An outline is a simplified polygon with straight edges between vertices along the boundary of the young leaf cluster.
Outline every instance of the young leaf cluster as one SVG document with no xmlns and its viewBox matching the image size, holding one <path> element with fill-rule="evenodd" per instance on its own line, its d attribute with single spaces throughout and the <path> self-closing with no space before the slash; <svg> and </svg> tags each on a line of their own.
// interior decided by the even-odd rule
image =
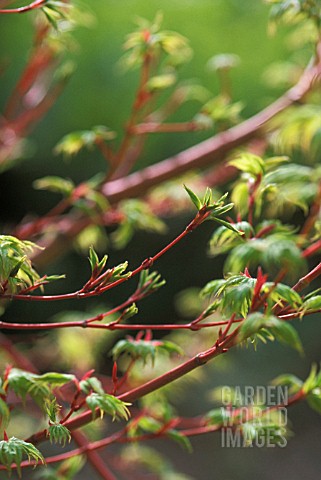
<svg viewBox="0 0 321 480">
<path fill-rule="evenodd" d="M 249 212 L 250 201 L 251 195 L 255 201 L 254 214 L 255 212 L 255 218 L 259 218 L 263 211 L 266 215 L 274 217 L 286 210 L 300 208 L 305 214 L 317 191 L 320 174 L 319 169 L 292 163 L 286 163 L 289 159 L 284 156 L 271 157 L 264 160 L 258 156 L 247 152 L 229 163 L 243 172 L 234 185 L 231 197 L 236 209 L 239 214 L 243 217 Z M 286 138 L 294 138 L 292 134 Z"/>
<path fill-rule="evenodd" d="M 22 289 L 33 285 L 40 278 L 38 274 L 33 268 L 28 256 L 37 246 L 31 242 L 19 240 L 15 237 L 7 235 L 0 235 L 0 294 L 9 293 L 13 294 Z"/>
<path fill-rule="evenodd" d="M 141 18 L 137 20 L 139 28 L 128 36 L 123 48 L 128 51 L 123 58 L 121 65 L 127 69 L 139 66 L 143 63 L 147 56 L 154 59 L 159 58 L 162 53 L 166 55 L 165 74 L 174 74 L 173 67 L 176 67 L 190 59 L 192 53 L 186 38 L 176 32 L 161 30 L 162 14 L 157 14 L 153 23 Z M 151 84 L 152 88 L 163 88 L 171 85 L 173 83 L 166 77 L 151 78 Z"/>
<path fill-rule="evenodd" d="M 293 326 L 285 321 L 280 319 L 273 315 L 270 315 L 259 312 L 256 312 L 249 314 L 242 324 L 239 333 L 239 340 L 242 341 L 249 339 L 252 343 L 256 343 L 258 339 L 265 343 L 266 339 L 272 340 L 277 339 L 278 341 L 295 349 L 300 353 L 303 353 L 303 348 L 298 334 Z"/>
<path fill-rule="evenodd" d="M 111 416 L 113 420 L 120 419 L 128 420 L 130 413 L 127 407 L 129 403 L 120 400 L 113 395 L 107 394 L 104 390 L 100 380 L 95 377 L 90 376 L 78 382 L 80 390 L 86 394 L 86 403 L 88 407 L 92 412 L 94 417 L 97 408 L 100 412 L 101 419 L 105 413 Z"/>
<path fill-rule="evenodd" d="M 217 201 L 213 200 L 213 193 L 211 189 L 207 188 L 205 193 L 203 199 L 201 200 L 198 195 L 185 185 L 184 187 L 192 202 L 199 212 L 200 218 L 200 223 L 207 219 L 213 220 L 240 235 L 240 233 L 232 224 L 224 220 L 220 217 L 232 209 L 234 205 L 233 203 L 224 204 L 225 200 L 228 196 L 228 192 L 221 196 Z"/>
<path fill-rule="evenodd" d="M 118 419 L 122 419 L 127 420 L 130 416 L 130 412 L 127 407 L 131 403 L 121 401 L 121 400 L 114 396 L 106 393 L 92 393 L 86 397 L 86 403 L 88 407 L 92 412 L 93 416 L 94 416 L 97 409 L 100 411 L 100 417 L 102 418 L 105 413 L 111 416 L 113 420 Z"/>
<path fill-rule="evenodd" d="M 66 443 L 71 441 L 71 435 L 68 429 L 57 420 L 57 415 L 61 408 L 58 404 L 56 397 L 52 397 L 45 400 L 45 408 L 49 421 L 49 426 L 47 430 L 47 435 L 49 438 L 51 443 L 61 444 L 64 447 Z"/>
<path fill-rule="evenodd" d="M 43 456 L 39 450 L 32 444 L 24 441 L 15 437 L 12 437 L 7 440 L 0 441 L 0 462 L 6 467 L 9 474 L 11 473 L 13 463 L 15 464 L 19 477 L 21 477 L 21 463 L 24 456 L 27 456 L 28 461 L 35 461 L 37 466 L 38 462 L 44 464 L 45 460 Z"/>
<path fill-rule="evenodd" d="M 309 104 L 301 106 L 300 108 L 293 107 L 287 111 L 287 115 L 282 115 L 277 124 L 277 129 L 272 138 L 272 142 L 276 150 L 280 152 L 286 152 L 289 154 L 293 154 L 296 152 L 302 152 L 312 160 L 316 160 L 318 154 L 320 150 L 320 130 L 321 126 L 320 115 L 320 106 L 316 104 Z"/>
<path fill-rule="evenodd" d="M 118 341 L 112 350 L 112 354 L 115 361 L 122 355 L 126 355 L 130 356 L 134 360 L 141 359 L 145 364 L 149 358 L 153 364 L 157 354 L 175 354 L 182 355 L 183 353 L 181 348 L 173 342 L 165 340 L 152 340 L 136 339 L 129 337 L 126 339 L 122 339 Z"/>
<path fill-rule="evenodd" d="M 71 374 L 67 374 L 52 372 L 48 372 L 44 374 L 40 375 L 32 373 L 16 368 L 11 368 L 3 384 L 3 388 L 11 389 L 18 397 L 25 401 L 28 394 L 43 410 L 46 410 L 46 403 L 52 396 L 52 392 L 54 388 L 62 386 L 74 380 L 75 376 Z"/>
<path fill-rule="evenodd" d="M 233 314 L 243 316 L 241 317 L 246 317 L 252 302 L 256 280 L 255 278 L 251 278 L 245 275 L 232 275 L 227 278 L 214 280 L 206 284 L 201 293 L 202 297 L 211 296 L 211 303 L 209 307 L 212 311 L 219 310 L 224 316 L 228 317 Z"/>
<path fill-rule="evenodd" d="M 103 291 L 104 287 L 117 281 L 117 280 L 129 278 L 131 276 L 131 272 L 125 272 L 128 266 L 128 261 L 124 262 L 114 267 L 104 270 L 108 259 L 108 255 L 104 255 L 99 261 L 99 258 L 93 247 L 90 247 L 89 252 L 89 261 L 91 268 L 91 276 L 82 289 L 82 292 L 97 291 Z"/>
<path fill-rule="evenodd" d="M 161 275 L 154 271 L 150 273 L 148 269 L 146 269 L 141 272 L 136 292 L 141 296 L 145 297 L 155 292 L 165 284 L 166 280 L 161 278 Z"/>
</svg>

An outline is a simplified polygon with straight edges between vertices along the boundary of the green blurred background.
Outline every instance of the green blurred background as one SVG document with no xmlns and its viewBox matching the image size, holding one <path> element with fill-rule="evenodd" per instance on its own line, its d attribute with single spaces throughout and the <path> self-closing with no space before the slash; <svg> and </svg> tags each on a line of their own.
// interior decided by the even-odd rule
<svg viewBox="0 0 321 480">
<path fill-rule="evenodd" d="M 137 15 L 152 19 L 160 9 L 164 15 L 164 28 L 175 30 L 187 37 L 194 51 L 193 59 L 182 68 L 180 74 L 182 79 L 195 79 L 217 94 L 217 79 L 204 68 L 208 59 L 216 53 L 236 53 L 242 61 L 233 73 L 233 99 L 245 102 L 244 117 L 255 113 L 277 96 L 279 92 L 269 90 L 262 81 L 262 73 L 271 62 L 286 59 L 289 55 L 282 32 L 270 39 L 267 34 L 268 6 L 258 0 L 109 0 L 82 1 L 96 19 L 91 28 L 80 28 L 74 33 L 79 45 L 79 50 L 70 54 L 77 64 L 76 72 L 54 107 L 31 135 L 33 154 L 31 158 L 1 176 L 0 200 L 4 228 L 20 219 L 28 212 L 45 213 L 55 202 L 56 196 L 31 189 L 32 181 L 45 175 L 65 175 L 78 182 L 103 169 L 104 163 L 96 153 L 85 153 L 68 163 L 52 154 L 52 149 L 62 136 L 74 130 L 87 129 L 94 125 L 103 124 L 119 132 L 127 117 L 137 83 L 137 71 L 121 75 L 115 67 L 121 54 L 124 37 L 133 29 L 133 20 Z M 316 479 L 320 477 L 320 418 L 303 404 L 290 408 L 289 415 L 295 435 L 285 448 L 221 448 L 219 434 L 192 439 L 194 450 L 192 456 L 181 451 L 179 447 L 158 442 L 153 445 L 166 453 L 177 467 L 197 480 L 229 480 L 287 478 L 294 480 L 301 478 Z M 225 361 L 206 367 L 202 382 L 187 389 L 182 397 L 183 414 L 190 415 L 201 413 L 212 406 L 206 395 L 207 390 L 218 385 L 264 385 L 277 375 L 288 372 L 303 378 L 307 376 L 311 362 L 320 360 L 320 340 L 315 333 L 319 319 L 310 317 L 304 324 L 297 324 L 307 354 L 302 360 L 297 354 L 278 344 L 261 345 L 257 351 L 232 350 Z M 141 321 L 164 322 L 176 319 L 175 297 L 180 290 L 193 286 L 201 286 L 209 280 L 221 275 L 222 260 L 206 258 L 206 244 L 213 227 L 207 224 L 198 232 L 196 241 L 189 239 L 177 249 L 173 250 L 158 263 L 157 269 L 167 280 L 167 286 L 153 298 L 148 299 L 140 308 Z M 27 49 L 32 43 L 31 14 L 18 16 L 1 16 L 0 21 L 2 57 L 7 67 L 1 79 L 0 103 L 2 107 L 26 60 Z M 165 236 L 138 234 L 124 252 L 113 251 L 111 245 L 109 251 L 112 264 L 127 259 L 134 265 L 163 246 L 182 229 L 189 216 L 168 220 L 168 232 Z M 155 162 L 200 141 L 210 133 L 193 133 L 173 135 L 156 135 L 148 143 L 146 151 L 140 161 L 140 166 Z M 88 272 L 85 256 L 71 253 L 50 267 L 55 273 L 66 272 L 68 279 L 58 289 L 72 290 L 87 278 Z M 5 317 L 23 321 L 44 319 L 60 311 L 61 305 L 11 305 Z M 125 298 L 127 290 L 125 285 L 104 302 L 110 303 Z M 193 105 L 182 109 L 179 119 L 187 119 L 196 111 Z M 64 304 L 64 308 L 82 311 L 91 306 L 89 301 L 85 306 L 77 304 Z M 95 476 L 88 470 L 84 477 Z M 14 340 L 22 341 L 17 334 Z"/>
</svg>

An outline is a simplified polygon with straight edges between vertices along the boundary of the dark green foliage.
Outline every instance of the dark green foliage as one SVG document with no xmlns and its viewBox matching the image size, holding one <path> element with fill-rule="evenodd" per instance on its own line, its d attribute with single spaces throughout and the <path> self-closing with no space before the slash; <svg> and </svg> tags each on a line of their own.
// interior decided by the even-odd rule
<svg viewBox="0 0 321 480">
<path fill-rule="evenodd" d="M 247 317 L 242 324 L 240 329 L 239 336 L 240 341 L 243 341 L 249 338 L 253 341 L 255 340 L 255 336 L 263 332 L 267 332 L 270 339 L 276 338 L 279 341 L 293 348 L 302 353 L 302 345 L 298 334 L 292 325 L 284 321 L 283 321 L 272 315 L 266 315 L 260 312 L 256 312 L 247 316 Z"/>
<path fill-rule="evenodd" d="M 306 271 L 306 261 L 302 256 L 300 250 L 293 239 L 285 237 L 280 234 L 273 234 L 267 237 L 255 239 L 237 246 L 232 250 L 225 263 L 224 268 L 225 272 L 237 273 L 247 268 L 255 271 L 260 264 L 266 272 L 276 275 L 282 268 L 293 278 L 297 278 L 298 274 L 301 274 Z"/>
</svg>

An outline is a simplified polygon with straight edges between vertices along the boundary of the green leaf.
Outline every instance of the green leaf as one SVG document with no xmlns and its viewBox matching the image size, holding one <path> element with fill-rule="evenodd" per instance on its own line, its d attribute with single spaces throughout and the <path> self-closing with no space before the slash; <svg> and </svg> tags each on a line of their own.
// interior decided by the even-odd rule
<svg viewBox="0 0 321 480">
<path fill-rule="evenodd" d="M 296 277 L 306 270 L 306 261 L 302 257 L 301 252 L 292 238 L 287 238 L 284 234 L 276 233 L 264 238 L 253 239 L 234 248 L 228 257 L 224 266 L 224 270 L 228 272 L 235 273 L 242 271 L 247 267 L 253 269 L 260 265 L 263 267 L 264 271 L 269 272 L 273 274 L 277 274 L 281 268 L 285 269 L 291 277 Z"/>
<path fill-rule="evenodd" d="M 276 285 L 272 282 L 266 282 L 262 287 L 261 291 L 265 293 L 269 293 L 269 297 L 268 297 L 272 304 L 278 303 L 278 304 L 283 306 L 284 302 L 288 303 L 292 308 L 297 309 L 301 306 L 302 300 L 300 296 L 297 292 L 287 285 L 280 283 Z"/>
<path fill-rule="evenodd" d="M 94 377 L 90 377 L 83 380 L 82 379 L 79 383 L 80 390 L 89 395 L 92 391 L 93 392 L 100 394 L 104 394 L 104 390 L 103 389 L 102 384 L 98 378 Z"/>
<path fill-rule="evenodd" d="M 272 381 L 273 386 L 274 385 L 286 386 L 289 388 L 289 392 L 290 394 L 294 394 L 301 390 L 303 383 L 299 378 L 294 375 L 290 374 L 281 374 Z"/>
<path fill-rule="evenodd" d="M 243 322 L 240 329 L 238 339 L 242 341 L 252 336 L 261 330 L 269 320 L 269 317 L 266 317 L 263 313 L 259 312 L 254 312 L 247 316 Z"/>
<path fill-rule="evenodd" d="M 201 291 L 201 296 L 206 296 L 210 295 L 214 296 L 214 301 L 208 308 L 219 308 L 222 313 L 226 316 L 229 316 L 233 314 L 246 316 L 251 305 L 253 296 L 256 279 L 248 277 L 244 275 L 232 275 L 224 280 L 219 279 L 208 283 Z"/>
<path fill-rule="evenodd" d="M 14 391 L 16 395 L 24 401 L 28 393 L 41 408 L 45 408 L 45 402 L 50 396 L 52 391 L 55 387 L 59 387 L 74 380 L 74 375 L 51 372 L 41 375 L 35 374 L 18 369 L 12 368 L 9 373 L 7 381 L 10 389 Z"/>
<path fill-rule="evenodd" d="M 307 313 L 305 312 L 317 311 L 321 309 L 321 295 L 317 295 L 304 300 L 301 306 L 301 315 L 302 317 Z"/>
<path fill-rule="evenodd" d="M 57 144 L 54 150 L 56 154 L 62 154 L 68 157 L 74 156 L 80 152 L 83 148 L 87 148 L 91 149 L 95 144 L 98 140 L 108 141 L 114 139 L 116 135 L 115 133 L 104 126 L 97 126 L 92 128 L 92 130 L 83 131 L 79 131 L 71 133 L 63 137 L 61 141 Z"/>
<path fill-rule="evenodd" d="M 176 75 L 173 73 L 164 73 L 166 74 L 157 75 L 150 78 L 147 83 L 146 87 L 149 91 L 153 93 L 170 87 L 174 85 L 176 81 Z"/>
<path fill-rule="evenodd" d="M 242 315 L 240 316 L 246 317 L 251 305 L 254 291 L 253 279 L 249 279 L 249 282 L 243 282 L 238 285 L 224 291 L 224 295 L 221 304 L 221 308 L 224 313 L 228 315 L 231 314 Z"/>
<path fill-rule="evenodd" d="M 286 116 L 284 115 L 280 118 L 279 129 L 274 137 L 273 142 L 278 150 L 292 154 L 296 151 L 301 151 L 307 154 L 314 159 L 320 150 L 320 139 L 317 137 L 321 127 L 320 114 L 320 105 L 316 104 L 301 105 L 300 108 L 293 107 L 288 110 Z M 314 170 L 304 166 L 299 166 L 301 173 L 308 174 Z M 301 180 L 297 176 L 297 181 L 301 182 L 305 180 L 305 174 Z"/>
<path fill-rule="evenodd" d="M 166 281 L 167 280 L 161 279 L 161 275 L 159 274 L 155 271 L 150 273 L 148 269 L 147 270 L 143 270 L 140 275 L 140 276 L 137 289 L 138 290 L 146 296 L 155 292 L 164 285 L 165 285 Z"/>
<path fill-rule="evenodd" d="M 33 183 L 34 188 L 40 190 L 47 190 L 55 193 L 59 193 L 67 197 L 71 195 L 76 185 L 70 180 L 56 176 L 48 176 L 35 180 Z"/>
<path fill-rule="evenodd" d="M 151 358 L 153 364 L 157 353 L 177 354 L 182 355 L 182 349 L 178 346 L 172 342 L 168 341 L 152 340 L 136 340 L 132 338 L 119 340 L 112 350 L 112 354 L 115 361 L 118 359 L 120 355 L 126 354 L 135 360 L 142 359 L 145 364 L 147 359 Z"/>
<path fill-rule="evenodd" d="M 15 277 L 18 273 L 20 269 L 23 265 L 25 262 L 27 258 L 26 256 L 23 257 L 17 260 L 16 264 L 13 266 L 9 274 L 9 277 Z"/>
<path fill-rule="evenodd" d="M 209 295 L 215 295 L 222 291 L 220 288 L 227 284 L 225 279 L 217 279 L 209 282 L 204 286 L 200 293 L 201 297 L 205 297 Z"/>
<path fill-rule="evenodd" d="M 239 334 L 239 339 L 242 341 L 254 335 L 264 328 L 270 333 L 279 341 L 295 349 L 302 354 L 303 350 L 301 342 L 297 332 L 292 325 L 284 321 L 283 321 L 272 315 L 266 315 L 260 312 L 254 312 L 245 319 L 241 326 Z"/>
<path fill-rule="evenodd" d="M 66 443 L 71 441 L 71 434 L 69 430 L 63 425 L 59 423 L 55 423 L 55 424 L 49 426 L 47 433 L 47 435 L 49 438 L 51 443 L 59 444 L 65 447 Z"/>
<path fill-rule="evenodd" d="M 303 347 L 301 341 L 297 332 L 293 326 L 287 322 L 274 318 L 266 327 L 271 331 L 278 341 L 295 349 L 301 354 L 303 354 Z"/>
<path fill-rule="evenodd" d="M 6 403 L 4 399 L 0 398 L 0 431 L 2 431 L 6 429 L 8 425 L 10 416 L 10 412 L 8 404 Z"/>
<path fill-rule="evenodd" d="M 37 382 L 37 375 L 29 372 L 23 371 L 19 369 L 14 368 L 10 370 L 7 381 L 8 381 L 9 388 L 13 390 L 18 397 L 20 397 L 24 402 L 28 393 L 37 404 L 43 408 L 45 400 L 49 397 L 50 393 L 50 388 L 45 383 Z"/>
<path fill-rule="evenodd" d="M 39 450 L 35 446 L 30 443 L 24 441 L 14 437 L 12 437 L 8 440 L 0 441 L 0 461 L 6 468 L 10 476 L 11 473 L 12 465 L 14 462 L 20 479 L 21 476 L 21 463 L 23 459 L 23 456 L 27 456 L 29 462 L 31 461 L 35 461 L 36 465 L 41 462 L 43 464 L 45 463 L 45 459 Z"/>
<path fill-rule="evenodd" d="M 264 162 L 262 158 L 256 155 L 249 153 L 244 153 L 235 159 L 229 162 L 229 164 L 244 172 L 252 175 L 255 177 L 261 176 L 264 174 L 265 170 Z"/>
<path fill-rule="evenodd" d="M 318 371 L 317 364 L 313 363 L 308 377 L 305 381 L 303 385 L 302 389 L 305 394 L 308 394 L 316 388 L 321 386 L 320 377 L 321 376 L 317 375 L 317 369 Z"/>
<path fill-rule="evenodd" d="M 41 283 L 48 283 L 54 281 L 56 281 L 67 278 L 65 274 L 61 275 L 50 275 L 48 276 L 46 275 L 40 279 L 44 281 Z"/>
<path fill-rule="evenodd" d="M 176 68 L 190 59 L 192 53 L 186 38 L 175 32 L 160 30 L 160 15 L 156 15 L 155 22 L 150 22 L 144 19 L 139 18 L 139 29 L 128 35 L 124 47 L 128 51 L 122 59 L 120 65 L 123 70 L 140 66 L 147 55 L 154 59 L 158 60 L 162 52 L 166 54 L 164 65 L 172 68 Z"/>
<path fill-rule="evenodd" d="M 178 443 L 178 444 L 190 453 L 193 451 L 192 446 L 190 441 L 188 437 L 177 430 L 173 429 L 171 429 L 166 431 L 166 436 Z"/>
<path fill-rule="evenodd" d="M 32 242 L 19 240 L 15 237 L 7 235 L 0 235 L 0 294 L 15 294 L 20 290 L 34 285 L 40 278 L 37 272 L 33 268 L 30 260 L 27 256 L 36 248 L 40 248 Z"/>
<path fill-rule="evenodd" d="M 241 102 L 237 102 L 231 103 L 230 99 L 226 95 L 220 94 L 215 97 L 208 100 L 202 108 L 200 112 L 195 119 L 197 123 L 201 123 L 205 124 L 204 120 L 207 118 L 211 120 L 213 124 L 219 128 L 221 125 L 225 130 L 228 126 L 232 126 L 240 121 L 240 114 L 244 107 L 244 104 Z"/>
<path fill-rule="evenodd" d="M 92 272 L 97 268 L 99 261 L 99 260 L 98 256 L 93 247 L 94 246 L 90 246 L 89 251 L 89 260 Z M 107 256 L 105 256 L 105 263 L 107 260 Z"/>
<path fill-rule="evenodd" d="M 253 228 L 247 221 L 238 222 L 232 225 L 237 231 L 237 233 L 233 230 L 224 226 L 217 228 L 211 238 L 209 243 L 210 253 L 211 255 L 215 255 L 227 252 L 236 246 L 243 243 L 245 239 L 251 238 L 254 234 Z M 240 235 L 241 232 L 244 235 Z"/>
<path fill-rule="evenodd" d="M 230 414 L 226 408 L 220 407 L 211 410 L 207 412 L 204 418 L 207 424 L 212 425 L 219 425 L 223 424 L 224 425 L 228 424 L 229 426 L 232 419 L 232 418 Z"/>
<path fill-rule="evenodd" d="M 46 399 L 45 400 L 45 410 L 50 422 L 55 423 L 57 415 L 61 407 L 58 405 L 56 397 L 51 397 Z"/>
<path fill-rule="evenodd" d="M 132 438 L 140 435 L 146 433 L 156 433 L 161 430 L 163 426 L 162 422 L 155 418 L 148 415 L 145 415 L 140 417 L 138 421 L 134 420 L 129 424 L 128 429 L 128 436 Z"/>
<path fill-rule="evenodd" d="M 47 373 L 40 375 L 35 376 L 35 381 L 40 382 L 46 383 L 52 388 L 58 387 L 66 384 L 75 380 L 75 375 L 71 374 L 67 374 L 54 372 L 47 372 Z"/>
<path fill-rule="evenodd" d="M 184 188 L 189 196 L 192 202 L 197 209 L 198 210 L 200 210 L 202 207 L 203 206 L 201 201 L 197 195 L 190 189 L 185 185 L 184 184 Z"/>
<path fill-rule="evenodd" d="M 126 308 L 122 313 L 122 321 L 125 321 L 131 318 L 137 314 L 138 313 L 138 309 L 135 303 L 133 303 L 130 307 Z"/>
<path fill-rule="evenodd" d="M 130 417 L 130 413 L 127 406 L 132 404 L 127 402 L 123 402 L 114 396 L 106 393 L 102 394 L 98 393 L 91 393 L 86 399 L 86 403 L 88 407 L 92 412 L 93 416 L 95 415 L 95 411 L 99 408 L 100 412 L 101 419 L 105 413 L 112 416 L 113 421 L 116 419 L 122 419 L 126 420 Z"/>
<path fill-rule="evenodd" d="M 219 218 L 218 218 L 213 214 L 209 217 L 213 220 L 221 225 L 225 226 L 228 229 L 240 235 L 241 235 L 241 232 L 240 232 L 230 223 Z"/>
<path fill-rule="evenodd" d="M 285 427 L 280 425 L 271 423 L 271 424 L 260 425 L 260 423 L 256 424 L 254 423 L 248 422 L 242 424 L 239 428 L 241 429 L 245 442 L 246 446 L 250 446 L 254 444 L 256 439 L 260 443 L 264 441 L 262 440 L 266 437 L 268 445 L 274 444 L 278 445 L 279 444 L 283 445 L 284 440 L 286 433 Z"/>
</svg>

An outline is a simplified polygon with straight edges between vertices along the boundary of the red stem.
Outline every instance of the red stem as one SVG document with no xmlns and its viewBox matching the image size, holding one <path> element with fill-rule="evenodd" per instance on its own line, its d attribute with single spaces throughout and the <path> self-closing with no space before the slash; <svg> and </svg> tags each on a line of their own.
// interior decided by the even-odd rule
<svg viewBox="0 0 321 480">
<path fill-rule="evenodd" d="M 204 129 L 195 122 L 191 121 L 190 122 L 174 123 L 166 123 L 164 124 L 156 122 L 152 122 L 142 123 L 137 125 L 133 127 L 132 132 L 137 135 L 142 135 L 148 133 L 172 133 L 194 131 Z"/>
<path fill-rule="evenodd" d="M 190 323 L 186 324 L 120 324 L 112 321 L 110 324 L 94 323 L 87 324 L 86 319 L 85 321 L 42 323 L 36 323 L 32 324 L 28 323 L 18 323 L 0 322 L 0 328 L 6 330 L 48 330 L 60 328 L 78 327 L 83 328 L 93 328 L 105 330 L 156 330 L 160 331 L 181 330 L 187 330 L 196 331 L 205 328 L 209 328 L 223 326 L 228 324 L 228 320 L 204 323 L 194 325 Z M 241 322 L 244 319 L 235 319 L 233 323 Z"/>
<path fill-rule="evenodd" d="M 319 60 L 312 67 L 308 66 L 301 77 L 298 83 L 277 100 L 257 114 L 240 124 L 190 148 L 172 157 L 129 175 L 106 182 L 102 188 L 102 192 L 112 204 L 123 199 L 143 195 L 152 187 L 194 168 L 199 168 L 216 165 L 222 163 L 227 153 L 239 146 L 260 135 L 267 123 L 278 114 L 296 102 L 300 101 L 313 87 L 320 74 L 321 64 Z M 58 237 L 47 244 L 47 250 L 42 253 L 38 252 L 34 260 L 43 264 L 60 255 L 66 248 L 68 244 L 67 239 L 80 232 L 84 226 L 74 227 L 75 220 L 71 218 L 69 230 L 65 232 L 64 238 Z M 234 174 L 234 170 L 230 170 L 230 176 Z"/>
<path fill-rule="evenodd" d="M 280 98 L 257 114 L 242 123 L 180 153 L 175 156 L 127 176 L 107 183 L 103 186 L 102 191 L 112 203 L 117 202 L 124 198 L 139 196 L 143 194 L 153 186 L 170 179 L 194 168 L 199 168 L 221 163 L 227 153 L 233 149 L 245 143 L 260 133 L 267 122 L 294 103 L 302 99 L 305 94 L 309 92 L 316 80 L 320 75 L 321 64 L 319 63 L 312 67 L 308 67 L 305 71 L 297 84 L 289 90 Z"/>
<path fill-rule="evenodd" d="M 319 276 L 321 275 L 321 261 L 317 266 L 306 275 L 299 280 L 292 288 L 296 291 L 299 292 L 305 288 L 315 279 Z"/>
<path fill-rule="evenodd" d="M 86 453 L 103 448 L 114 443 L 121 443 L 121 444 L 133 442 L 140 442 L 145 440 L 158 438 L 162 436 L 166 436 L 167 432 L 166 429 L 153 433 L 146 434 L 134 437 L 129 437 L 125 436 L 127 432 L 126 428 L 106 438 L 90 443 L 79 448 L 65 453 L 47 458 L 45 463 L 50 464 L 60 462 L 68 458 Z M 223 424 L 217 424 L 215 425 L 199 425 L 179 430 L 180 433 L 185 436 L 194 436 L 218 431 L 223 428 Z M 305 398 L 305 393 L 301 390 L 287 399 L 287 402 L 269 407 L 262 411 L 261 414 L 284 407 L 288 407 Z M 21 467 L 23 468 L 37 464 L 35 461 L 25 461 L 21 463 Z M 6 467 L 0 467 L 1 471 Z M 15 464 L 11 467 L 15 468 Z M 242 417 L 239 421 L 242 422 Z"/>
<path fill-rule="evenodd" d="M 16 13 L 24 13 L 31 10 L 39 8 L 47 2 L 49 0 L 35 0 L 35 1 L 28 5 L 22 7 L 11 9 L 0 9 L 0 14 L 3 13 L 3 14 Z"/>
<path fill-rule="evenodd" d="M 305 258 L 307 258 L 313 255 L 318 252 L 321 248 L 321 239 L 312 244 L 308 247 L 302 252 L 302 256 Z"/>
<path fill-rule="evenodd" d="M 194 218 L 181 234 L 180 234 L 166 246 L 152 257 L 145 259 L 141 264 L 141 265 L 132 271 L 130 276 L 121 278 L 101 288 L 86 292 L 80 290 L 76 292 L 66 294 L 50 295 L 37 295 L 39 296 L 21 294 L 11 295 L 6 294 L 1 296 L 4 298 L 8 298 L 17 300 L 38 301 L 54 301 L 70 299 L 75 299 L 86 298 L 99 295 L 121 284 L 140 273 L 140 272 L 149 268 L 153 265 L 153 263 L 166 253 L 185 237 L 188 234 L 196 228 L 206 219 L 210 213 L 205 207 L 200 210 Z"/>
<path fill-rule="evenodd" d="M 148 81 L 150 73 L 151 57 L 149 53 L 146 53 L 142 66 L 140 81 L 135 98 L 132 108 L 131 114 L 127 125 L 125 134 L 118 151 L 114 157 L 113 166 L 106 179 L 109 180 L 117 178 L 120 167 L 123 167 L 123 164 L 126 160 L 126 155 L 131 145 L 132 140 L 135 135 L 133 130 L 136 124 L 138 116 L 140 113 L 146 102 L 146 96 L 147 92 L 145 90 L 147 81 Z"/>
<path fill-rule="evenodd" d="M 107 480 L 117 480 L 117 479 L 108 467 L 105 461 L 100 456 L 96 450 L 92 450 L 88 449 L 90 450 L 85 450 L 86 456 L 90 464 L 94 467 L 95 471 L 99 474 L 102 479 Z M 82 432 L 78 431 L 74 431 L 72 436 L 75 443 L 81 448 L 86 449 L 88 445 L 90 445 L 86 436 Z"/>
</svg>

